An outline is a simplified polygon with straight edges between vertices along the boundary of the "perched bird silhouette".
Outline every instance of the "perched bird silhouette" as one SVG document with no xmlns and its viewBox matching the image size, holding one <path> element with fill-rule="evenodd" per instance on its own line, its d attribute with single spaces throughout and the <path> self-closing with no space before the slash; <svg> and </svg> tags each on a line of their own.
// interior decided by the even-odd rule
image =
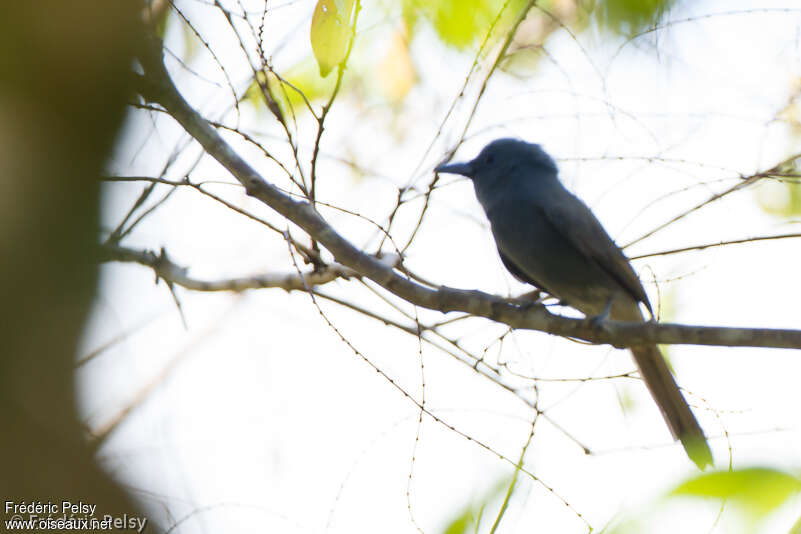
<svg viewBox="0 0 801 534">
<path fill-rule="evenodd" d="M 503 264 L 519 280 L 532 284 L 589 317 L 607 318 L 624 321 L 640 321 L 645 319 L 638 303 L 643 304 L 653 316 L 652 309 L 643 287 L 628 260 L 587 206 L 561 184 L 555 162 L 539 145 L 509 138 L 492 141 L 470 162 L 439 165 L 434 172 L 459 174 L 471 178 L 478 199 L 486 214 Z M 659 408 L 674 438 L 680 440 L 691 460 L 701 469 L 714 462 L 703 432 L 656 345 L 630 347 L 639 372 Z"/>
</svg>

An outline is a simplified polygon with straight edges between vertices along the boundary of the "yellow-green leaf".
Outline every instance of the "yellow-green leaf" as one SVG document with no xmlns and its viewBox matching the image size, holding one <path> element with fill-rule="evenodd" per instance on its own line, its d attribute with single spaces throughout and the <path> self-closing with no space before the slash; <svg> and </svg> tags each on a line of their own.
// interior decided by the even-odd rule
<svg viewBox="0 0 801 534">
<path fill-rule="evenodd" d="M 328 75 L 330 71 L 345 59 L 348 41 L 351 34 L 351 24 L 353 8 L 353 0 L 318 0 L 313 15 L 310 34 L 312 49 L 319 67 L 320 74 L 323 78 Z"/>
<path fill-rule="evenodd" d="M 778 470 L 766 468 L 750 468 L 734 471 L 724 471 L 705 473 L 686 481 L 673 490 L 672 495 L 726 499 L 740 505 L 745 509 L 760 516 L 766 515 L 781 505 L 789 498 L 801 490 L 801 481 L 798 477 Z"/>
<path fill-rule="evenodd" d="M 278 106 L 280 115 L 289 117 L 307 112 L 306 100 L 311 102 L 327 97 L 332 91 L 336 81 L 334 77 L 326 78 L 321 77 L 315 59 L 310 55 L 280 73 L 281 77 L 289 83 L 283 83 L 276 75 L 269 73 L 265 78 L 260 72 L 260 80 L 254 80 L 245 95 L 245 99 L 257 109 L 264 109 L 266 104 L 275 115 L 276 111 L 266 100 L 271 100 Z M 345 77 L 343 88 L 349 86 L 349 78 Z M 265 86 L 268 91 L 268 95 L 263 94 Z"/>
</svg>

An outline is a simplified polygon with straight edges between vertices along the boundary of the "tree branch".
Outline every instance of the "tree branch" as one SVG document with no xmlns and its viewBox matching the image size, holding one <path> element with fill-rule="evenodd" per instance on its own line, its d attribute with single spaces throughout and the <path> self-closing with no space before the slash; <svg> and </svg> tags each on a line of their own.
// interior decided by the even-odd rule
<svg viewBox="0 0 801 534">
<path fill-rule="evenodd" d="M 419 306 L 441 312 L 460 311 L 506 324 L 514 328 L 538 330 L 556 335 L 622 347 L 653 343 L 786 348 L 801 348 L 801 331 L 796 330 L 708 327 L 667 324 L 606 321 L 600 326 L 586 319 L 573 319 L 552 314 L 540 304 L 521 304 L 479 291 L 453 289 L 443 286 L 433 290 L 404 277 L 378 258 L 364 253 L 333 229 L 308 202 L 294 200 L 263 178 L 227 144 L 211 125 L 190 106 L 174 86 L 163 62 L 161 43 L 152 37 L 148 47 L 139 55 L 146 74 L 140 77 L 140 92 L 146 99 L 159 103 L 198 143 L 242 184 L 249 195 L 259 200 L 301 228 L 327 249 L 340 264 L 373 281 L 399 297 Z"/>
<path fill-rule="evenodd" d="M 339 264 L 327 265 L 325 269 L 300 275 L 295 272 L 289 273 L 275 273 L 236 278 L 209 281 L 196 279 L 188 275 L 188 269 L 173 262 L 163 249 L 157 254 L 149 250 L 139 250 L 121 246 L 108 244 L 101 247 L 101 261 L 134 262 L 151 268 L 159 279 L 163 279 L 166 283 L 176 284 L 191 290 L 210 292 L 226 291 L 239 292 L 252 289 L 279 288 L 287 291 L 304 290 L 306 286 L 311 287 L 322 285 L 337 279 L 345 279 L 362 276 L 358 273 Z"/>
</svg>

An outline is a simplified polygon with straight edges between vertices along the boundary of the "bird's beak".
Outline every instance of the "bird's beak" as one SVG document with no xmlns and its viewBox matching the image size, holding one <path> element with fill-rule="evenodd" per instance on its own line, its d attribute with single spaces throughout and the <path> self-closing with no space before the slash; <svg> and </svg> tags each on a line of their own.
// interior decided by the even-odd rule
<svg viewBox="0 0 801 534">
<path fill-rule="evenodd" d="M 444 173 L 457 174 L 469 177 L 473 175 L 473 170 L 470 163 L 451 163 L 449 164 L 444 164 L 440 165 L 433 170 L 437 173 Z"/>
</svg>

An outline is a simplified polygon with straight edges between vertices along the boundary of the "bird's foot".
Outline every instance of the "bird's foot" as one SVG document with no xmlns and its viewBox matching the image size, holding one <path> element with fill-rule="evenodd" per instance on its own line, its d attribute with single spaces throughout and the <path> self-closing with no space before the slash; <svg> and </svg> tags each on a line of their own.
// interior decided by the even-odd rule
<svg viewBox="0 0 801 534">
<path fill-rule="evenodd" d="M 541 304 L 542 292 L 538 289 L 532 291 L 513 298 L 508 300 L 513 304 L 525 309 L 527 309 L 535 305 Z"/>
<path fill-rule="evenodd" d="M 600 330 L 607 331 L 606 324 L 609 319 L 612 302 L 611 298 L 605 306 L 604 310 L 600 314 L 593 316 L 588 317 L 588 320 L 593 327 Z"/>
</svg>

